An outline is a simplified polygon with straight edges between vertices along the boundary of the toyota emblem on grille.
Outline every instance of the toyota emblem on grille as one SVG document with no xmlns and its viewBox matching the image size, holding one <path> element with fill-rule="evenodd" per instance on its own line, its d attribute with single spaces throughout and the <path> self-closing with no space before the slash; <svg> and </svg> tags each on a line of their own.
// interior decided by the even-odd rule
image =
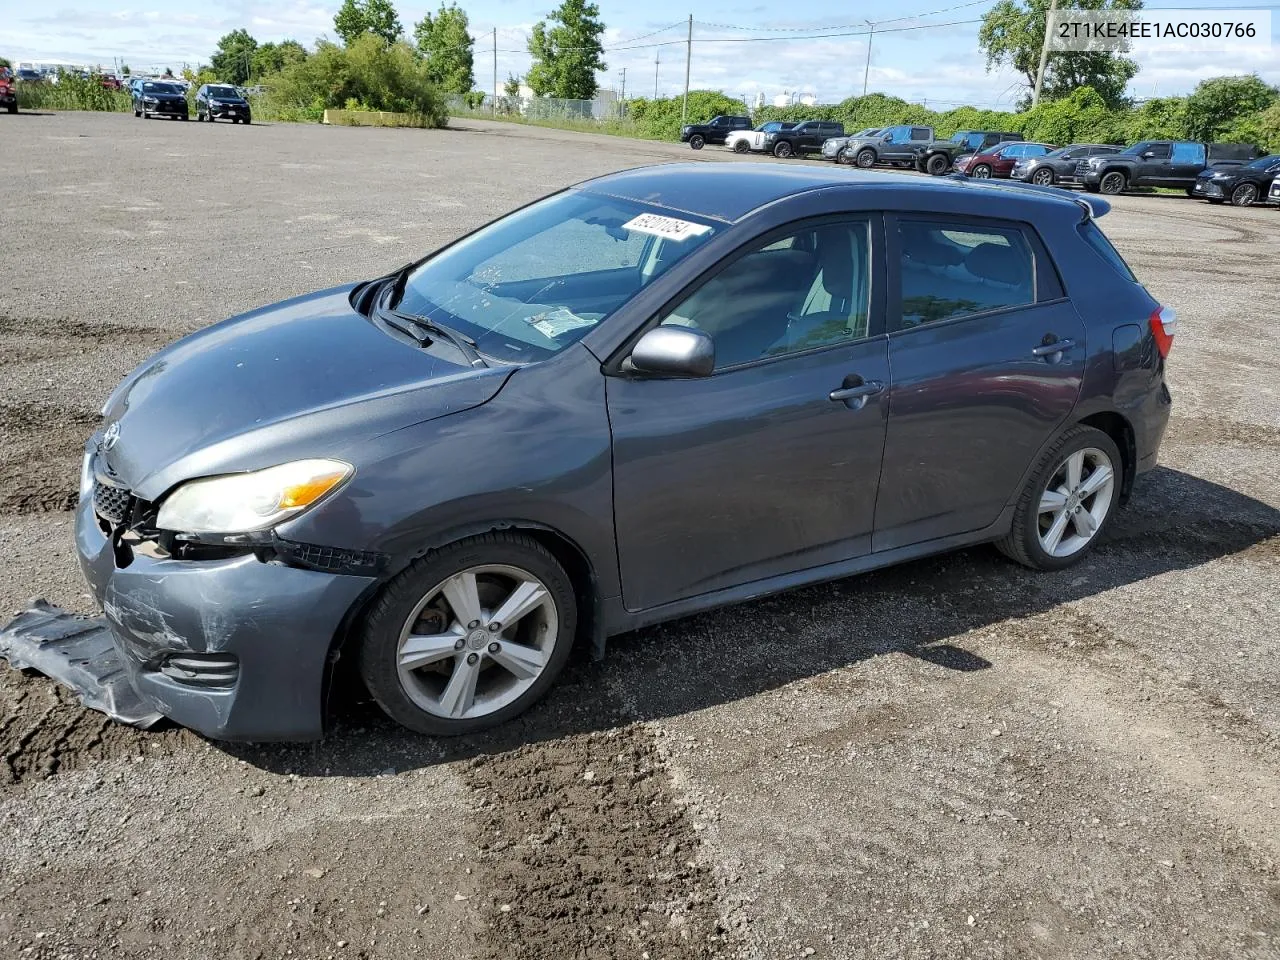
<svg viewBox="0 0 1280 960">
<path fill-rule="evenodd" d="M 120 428 L 118 421 L 112 423 L 106 428 L 101 445 L 102 451 L 109 451 L 114 447 L 119 438 Z"/>
</svg>

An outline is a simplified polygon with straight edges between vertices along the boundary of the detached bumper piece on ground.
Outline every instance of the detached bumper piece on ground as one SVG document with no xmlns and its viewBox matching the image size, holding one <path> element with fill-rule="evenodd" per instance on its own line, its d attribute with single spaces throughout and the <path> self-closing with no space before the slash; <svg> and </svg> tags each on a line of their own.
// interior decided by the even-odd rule
<svg viewBox="0 0 1280 960">
<path fill-rule="evenodd" d="M 117 721 L 146 729 L 160 721 L 162 716 L 136 692 L 130 681 L 104 618 L 86 618 L 70 614 L 42 600 L 37 600 L 0 631 L 0 655 L 15 668 L 35 670 L 57 681 L 74 692 L 85 706 L 103 712 Z"/>
</svg>

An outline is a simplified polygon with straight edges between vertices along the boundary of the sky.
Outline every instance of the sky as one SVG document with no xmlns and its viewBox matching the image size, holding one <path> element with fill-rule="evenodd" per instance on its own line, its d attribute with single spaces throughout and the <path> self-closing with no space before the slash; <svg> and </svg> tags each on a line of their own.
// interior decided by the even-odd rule
<svg viewBox="0 0 1280 960">
<path fill-rule="evenodd" d="M 808 94 L 827 104 L 862 92 L 868 49 L 865 20 L 879 24 L 871 43 L 868 88 L 943 110 L 962 103 L 1009 110 L 1024 91 L 1013 71 L 987 71 L 977 43 L 978 20 L 997 0 L 868 0 L 853 5 L 835 0 L 804 0 L 786 5 L 747 0 L 698 0 L 652 0 L 643 4 L 614 0 L 598 0 L 607 34 L 606 51 L 607 69 L 599 78 L 602 88 L 624 88 L 627 96 L 675 95 L 683 90 L 688 15 L 694 16 L 690 87 L 719 89 L 736 96 Z M 110 65 L 119 60 L 140 71 L 207 63 L 221 35 L 242 26 L 261 42 L 291 38 L 310 46 L 317 37 L 333 36 L 333 19 L 341 0 L 169 0 L 73 0 L 38 4 L 31 0 L 0 0 L 0 54 L 14 61 L 46 59 Z M 1185 94 L 1206 77 L 1256 72 L 1273 85 L 1280 82 L 1280 11 L 1273 12 L 1271 48 L 1206 53 L 1170 45 L 1133 51 L 1142 68 L 1128 90 L 1136 98 Z M 527 38 L 531 26 L 549 12 L 557 0 L 462 0 L 476 41 L 475 71 L 477 88 L 492 90 L 495 28 L 499 83 L 528 69 Z M 403 2 L 396 5 L 407 32 L 429 7 L 426 2 Z M 1194 6 L 1225 10 L 1268 5 L 1262 0 L 1202 0 Z M 1147 9 L 1193 6 L 1193 0 L 1148 0 Z M 813 39 L 806 35 L 824 31 L 859 35 Z M 750 37 L 777 37 L 767 42 L 722 42 Z"/>
</svg>

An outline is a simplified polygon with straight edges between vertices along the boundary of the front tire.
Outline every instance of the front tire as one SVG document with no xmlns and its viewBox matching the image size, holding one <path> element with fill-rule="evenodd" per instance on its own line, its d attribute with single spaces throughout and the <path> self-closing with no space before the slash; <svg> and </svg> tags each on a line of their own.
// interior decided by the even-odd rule
<svg viewBox="0 0 1280 960">
<path fill-rule="evenodd" d="M 975 178 L 982 179 L 992 178 L 992 168 L 984 164 L 980 164 L 974 167 L 970 175 Z"/>
<path fill-rule="evenodd" d="M 1102 194 L 1111 196 L 1118 195 L 1124 192 L 1127 187 L 1127 178 L 1124 173 L 1116 172 L 1110 172 L 1103 176 L 1099 184 L 1099 189 Z"/>
<path fill-rule="evenodd" d="M 1054 184 L 1055 174 L 1051 169 L 1046 168 L 1042 168 L 1035 171 L 1031 178 L 1034 184 L 1045 186 Z"/>
<path fill-rule="evenodd" d="M 876 154 L 874 150 L 867 148 L 858 152 L 855 158 L 855 163 L 858 168 L 863 169 L 870 169 L 875 165 L 876 159 Z"/>
<path fill-rule="evenodd" d="M 1230 203 L 1235 206 L 1249 206 L 1256 202 L 1258 195 L 1258 190 L 1255 184 L 1249 183 L 1238 185 L 1232 192 L 1230 199 Z"/>
<path fill-rule="evenodd" d="M 945 174 L 950 166 L 949 160 L 943 154 L 934 154 L 927 159 L 925 167 L 927 173 L 933 176 L 940 176 Z"/>
<path fill-rule="evenodd" d="M 792 157 L 794 152 L 790 143 L 784 141 L 777 143 L 772 151 L 774 156 L 780 159 L 786 159 Z"/>
<path fill-rule="evenodd" d="M 702 149 L 705 145 L 705 138 L 701 135 L 694 134 L 690 139 L 689 143 L 691 148 L 696 151 Z"/>
<path fill-rule="evenodd" d="M 737 154 L 745 154 L 749 152 L 750 148 L 750 144 L 745 140 L 740 139 L 734 142 L 733 152 Z"/>
<path fill-rule="evenodd" d="M 576 629 L 576 598 L 570 578 L 549 551 L 529 537 L 503 532 L 469 538 L 425 555 L 388 583 L 371 606 L 360 633 L 360 672 L 372 696 L 392 719 L 418 733 L 441 736 L 466 734 L 493 727 L 520 714 L 545 694 L 567 661 Z"/>
<path fill-rule="evenodd" d="M 1121 453 L 1109 435 L 1093 427 L 1077 425 L 1068 429 L 1044 454 L 1018 500 L 1009 534 L 995 544 L 1002 553 L 1024 566 L 1040 570 L 1058 570 L 1078 562 L 1095 545 L 1114 514 L 1124 481 Z"/>
</svg>

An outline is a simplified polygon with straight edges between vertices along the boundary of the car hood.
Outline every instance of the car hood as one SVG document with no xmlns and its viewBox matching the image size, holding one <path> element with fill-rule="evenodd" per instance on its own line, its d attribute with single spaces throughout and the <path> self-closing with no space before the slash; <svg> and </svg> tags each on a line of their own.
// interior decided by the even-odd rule
<svg viewBox="0 0 1280 960">
<path fill-rule="evenodd" d="M 145 499 L 154 500 L 176 483 L 194 477 L 249 470 L 305 457 L 345 457 L 358 444 L 400 428 L 474 407 L 493 397 L 514 367 L 469 368 L 392 337 L 350 306 L 351 285 L 290 300 L 218 323 L 174 343 L 138 367 L 122 382 L 104 406 L 104 441 L 100 455 L 110 473 Z"/>
</svg>

